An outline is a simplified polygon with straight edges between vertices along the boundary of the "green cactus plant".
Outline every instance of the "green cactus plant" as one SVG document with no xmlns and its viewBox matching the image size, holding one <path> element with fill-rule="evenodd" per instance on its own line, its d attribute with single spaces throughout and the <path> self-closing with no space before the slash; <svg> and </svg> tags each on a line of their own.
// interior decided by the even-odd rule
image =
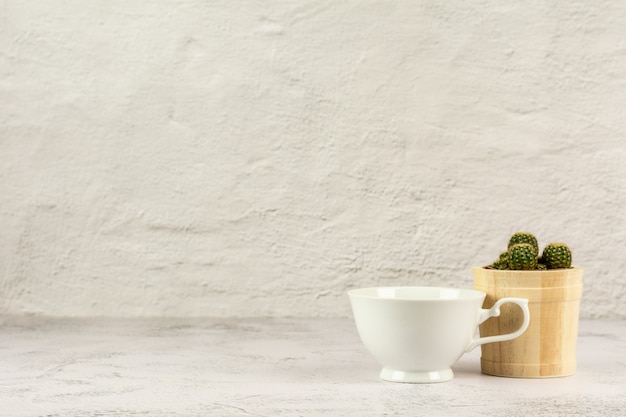
<svg viewBox="0 0 626 417">
<path fill-rule="evenodd" d="M 571 251 L 567 245 L 563 243 L 558 242 L 548 244 L 544 249 L 542 257 L 548 269 L 568 268 L 571 267 L 572 257 Z"/>
<path fill-rule="evenodd" d="M 486 267 L 498 270 L 542 270 L 565 268 L 570 268 L 572 260 L 571 251 L 566 244 L 559 242 L 548 244 L 539 257 L 539 249 L 536 237 L 532 234 L 527 232 L 517 232 L 510 237 L 508 244 L 508 250 L 500 254 L 497 260 Z"/>
<path fill-rule="evenodd" d="M 508 251 L 510 269 L 515 270 L 534 270 L 537 266 L 537 257 L 535 249 L 533 245 L 528 243 L 519 243 L 511 246 Z"/>
<path fill-rule="evenodd" d="M 517 232 L 512 235 L 508 243 L 508 248 L 511 248 L 514 244 L 525 243 L 532 245 L 535 253 L 535 257 L 537 257 L 539 253 L 538 242 L 536 238 L 533 234 L 526 232 Z"/>
<path fill-rule="evenodd" d="M 509 255 L 507 250 L 506 252 L 502 252 L 499 257 L 498 260 L 494 261 L 491 266 L 495 269 L 502 270 L 508 270 L 509 268 Z"/>
</svg>

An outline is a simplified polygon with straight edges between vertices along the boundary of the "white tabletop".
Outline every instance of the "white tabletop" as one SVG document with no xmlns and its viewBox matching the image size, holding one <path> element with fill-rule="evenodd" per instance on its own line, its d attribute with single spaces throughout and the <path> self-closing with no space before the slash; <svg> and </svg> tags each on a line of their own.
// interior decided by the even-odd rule
<svg viewBox="0 0 626 417">
<path fill-rule="evenodd" d="M 80 319 L 3 318 L 0 324 L 0 416 L 278 416 L 392 416 L 396 415 L 461 416 L 626 416 L 626 321 L 581 321 L 578 344 L 578 370 L 575 376 L 547 379 L 514 379 L 481 375 L 479 367 L 480 348 L 462 357 L 454 367 L 455 377 L 451 382 L 421 385 L 384 382 L 378 379 L 379 367 L 361 345 L 353 321 L 346 319 L 246 319 L 230 320 L 204 319 Z"/>
</svg>

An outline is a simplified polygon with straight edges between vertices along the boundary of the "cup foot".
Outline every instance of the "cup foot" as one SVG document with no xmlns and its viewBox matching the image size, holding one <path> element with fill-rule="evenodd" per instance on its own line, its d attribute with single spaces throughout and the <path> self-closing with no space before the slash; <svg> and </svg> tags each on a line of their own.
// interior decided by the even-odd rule
<svg viewBox="0 0 626 417">
<path fill-rule="evenodd" d="M 380 378 L 386 381 L 406 383 L 435 383 L 448 381 L 453 379 L 453 373 L 451 369 L 440 370 L 436 371 L 401 371 L 384 367 L 380 373 Z"/>
</svg>

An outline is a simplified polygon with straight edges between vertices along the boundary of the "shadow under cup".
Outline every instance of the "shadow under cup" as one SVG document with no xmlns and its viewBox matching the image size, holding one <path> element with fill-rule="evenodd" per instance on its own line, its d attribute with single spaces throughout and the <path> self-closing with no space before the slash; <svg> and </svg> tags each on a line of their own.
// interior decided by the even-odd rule
<svg viewBox="0 0 626 417">
<path fill-rule="evenodd" d="M 436 287 L 372 287 L 352 290 L 348 292 L 357 329 L 364 346 L 382 366 L 380 377 L 387 381 L 421 383 L 449 381 L 454 377 L 451 367 L 464 353 L 489 340 L 475 338 L 477 328 L 480 323 L 488 318 L 499 314 L 499 306 L 488 310 L 481 309 L 486 293 L 477 290 Z M 523 307 L 527 300 L 509 299 L 505 302 L 514 302 Z M 511 334 L 497 337 L 517 337 Z"/>
</svg>

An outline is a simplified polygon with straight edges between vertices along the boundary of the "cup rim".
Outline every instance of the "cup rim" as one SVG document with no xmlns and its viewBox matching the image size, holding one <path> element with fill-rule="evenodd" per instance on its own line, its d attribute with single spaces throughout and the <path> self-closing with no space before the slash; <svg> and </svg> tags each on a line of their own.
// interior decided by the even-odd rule
<svg viewBox="0 0 626 417">
<path fill-rule="evenodd" d="M 461 301 L 471 299 L 478 299 L 487 296 L 485 292 L 479 290 L 468 288 L 449 287 L 441 286 L 375 286 L 373 287 L 365 287 L 352 289 L 347 291 L 348 296 L 351 297 L 375 300 L 392 301 L 404 301 L 437 302 L 444 301 L 448 302 Z M 425 290 L 429 291 L 438 290 L 444 294 L 461 293 L 466 295 L 462 297 L 438 298 L 425 298 L 402 296 L 396 296 L 396 290 Z M 379 294 L 386 292 L 388 294 L 393 294 L 393 296 L 383 296 Z"/>
</svg>

